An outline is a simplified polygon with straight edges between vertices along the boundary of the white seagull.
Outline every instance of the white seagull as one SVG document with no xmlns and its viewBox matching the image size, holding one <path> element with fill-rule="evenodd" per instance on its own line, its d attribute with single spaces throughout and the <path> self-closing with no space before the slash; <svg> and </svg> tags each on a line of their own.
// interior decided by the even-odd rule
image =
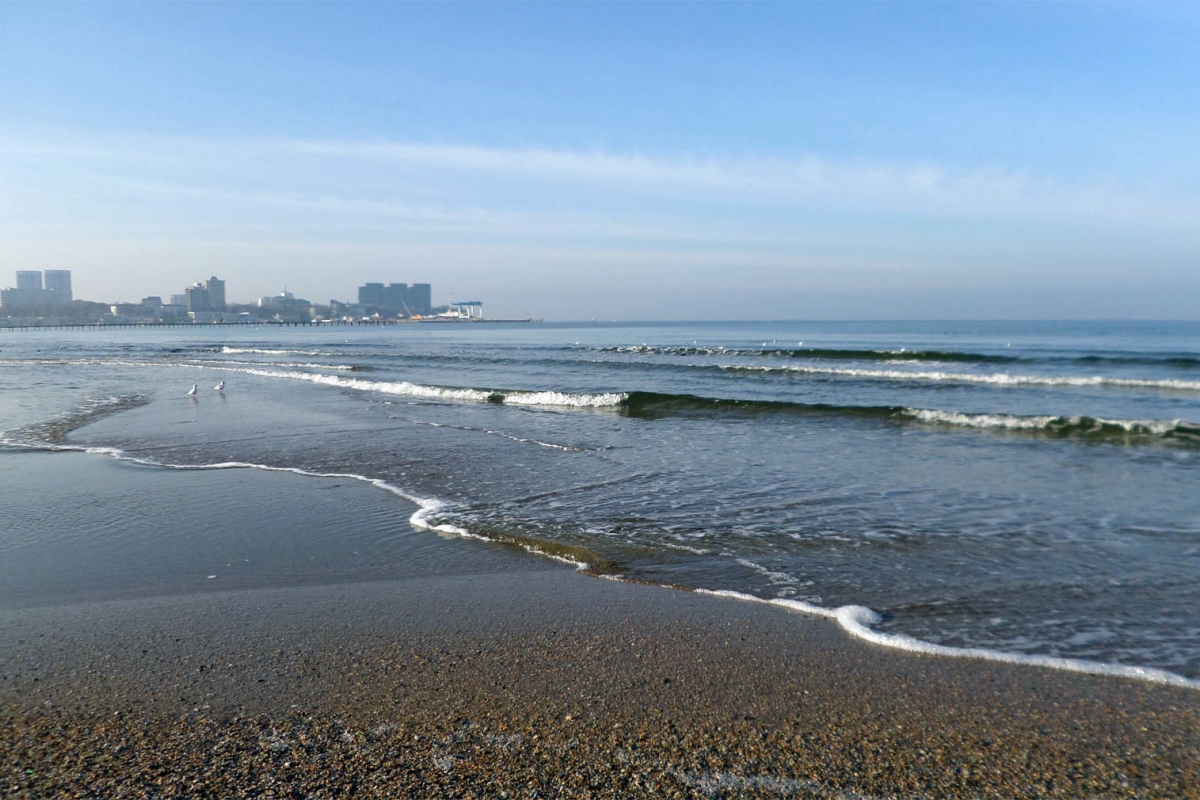
<svg viewBox="0 0 1200 800">
<path fill-rule="evenodd" d="M 226 383 L 222 380 L 214 387 L 213 387 L 216 391 L 220 392 L 224 391 Z"/>
<path fill-rule="evenodd" d="M 191 388 L 188 390 L 187 395 L 190 396 L 196 396 L 198 388 L 197 384 L 193 384 Z"/>
</svg>

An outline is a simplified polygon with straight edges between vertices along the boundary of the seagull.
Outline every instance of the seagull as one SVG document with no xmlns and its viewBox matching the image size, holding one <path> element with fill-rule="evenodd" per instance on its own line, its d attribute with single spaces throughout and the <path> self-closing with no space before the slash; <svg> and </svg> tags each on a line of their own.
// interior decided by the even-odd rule
<svg viewBox="0 0 1200 800">
<path fill-rule="evenodd" d="M 216 391 L 220 392 L 224 391 L 226 385 L 224 380 L 222 380 L 214 387 L 213 387 Z"/>
<path fill-rule="evenodd" d="M 196 396 L 198 388 L 197 384 L 193 384 L 186 394 L 189 396 Z"/>
</svg>

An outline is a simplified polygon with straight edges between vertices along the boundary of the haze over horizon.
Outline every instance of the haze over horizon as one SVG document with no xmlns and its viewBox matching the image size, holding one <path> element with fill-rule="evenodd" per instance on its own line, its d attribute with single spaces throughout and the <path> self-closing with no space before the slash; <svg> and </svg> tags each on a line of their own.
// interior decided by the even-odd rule
<svg viewBox="0 0 1200 800">
<path fill-rule="evenodd" d="M 52 4 L 0 1 L 0 286 L 18 269 L 71 269 L 76 297 L 114 302 L 172 293 L 213 273 L 226 279 L 231 303 L 287 289 L 315 302 L 351 298 L 364 281 L 432 282 L 435 301 L 482 299 L 489 317 L 536 315 L 547 319 L 976 318 L 1200 319 L 1200 10 L 1169 3 L 431 4 L 386 3 Z"/>
</svg>

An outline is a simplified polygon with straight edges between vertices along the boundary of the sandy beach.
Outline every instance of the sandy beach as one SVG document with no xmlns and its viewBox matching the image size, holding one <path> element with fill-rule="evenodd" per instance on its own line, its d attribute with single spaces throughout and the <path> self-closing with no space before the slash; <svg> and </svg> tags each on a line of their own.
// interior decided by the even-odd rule
<svg viewBox="0 0 1200 800">
<path fill-rule="evenodd" d="M 373 583 L 264 589 L 20 609 L 0 613 L 0 785 L 7 797 L 516 797 L 591 796 L 888 798 L 1035 797 L 1200 797 L 1200 697 L 1192 690 L 1028 668 L 900 654 L 850 641 L 831 623 L 785 611 L 679 591 L 589 578 L 500 547 L 485 545 L 497 569 L 463 574 L 448 558 L 444 574 Z"/>
</svg>

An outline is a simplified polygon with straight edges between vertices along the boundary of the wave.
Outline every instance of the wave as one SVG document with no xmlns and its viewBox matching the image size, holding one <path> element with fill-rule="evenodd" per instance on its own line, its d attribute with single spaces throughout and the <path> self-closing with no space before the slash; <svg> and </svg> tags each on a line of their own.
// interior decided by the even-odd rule
<svg viewBox="0 0 1200 800">
<path fill-rule="evenodd" d="M 920 349 L 792 348 L 779 348 L 765 345 L 758 348 L 711 346 L 662 346 L 641 344 L 629 346 L 606 346 L 586 348 L 591 352 L 618 353 L 673 356 L 764 357 L 817 360 L 873 361 L 1005 364 L 1020 363 L 1066 363 L 1096 365 L 1173 367 L 1183 369 L 1200 369 L 1200 357 L 1189 353 L 1092 354 L 1080 356 L 1038 355 L 1017 355 L 948 350 Z"/>
<path fill-rule="evenodd" d="M 756 356 L 809 359 L 889 361 L 920 361 L 986 363 L 1012 363 L 1023 359 L 1016 356 L 985 354 L 959 351 L 897 349 L 893 350 L 879 349 L 797 348 L 741 348 L 686 346 L 659 346 L 642 344 L 631 346 L 611 346 L 588 348 L 593 352 L 609 352 L 654 355 L 693 356 Z"/>
<path fill-rule="evenodd" d="M 629 416 L 647 419 L 675 416 L 794 414 L 834 415 L 956 427 L 1032 433 L 1059 438 L 1077 438 L 1095 441 L 1108 440 L 1132 443 L 1167 441 L 1200 447 L 1200 425 L 1182 420 L 1125 420 L 1086 416 L 1020 415 L 997 413 L 971 413 L 915 408 L 903 406 L 861 406 L 783 401 L 707 398 L 694 395 L 633 392 L 627 395 L 620 407 L 621 412 Z"/>
<path fill-rule="evenodd" d="M 354 364 L 331 364 L 315 362 L 271 362 L 244 360 L 191 359 L 186 362 L 182 362 L 182 366 L 201 366 L 206 368 L 235 367 L 265 367 L 285 369 L 314 369 L 345 372 L 367 372 L 372 371 L 372 367 Z"/>
<path fill-rule="evenodd" d="M 723 364 L 718 368 L 727 372 L 748 372 L 843 377 L 872 380 L 961 383 L 1016 387 L 1025 386 L 1113 387 L 1175 391 L 1200 392 L 1200 381 L 1188 381 L 1173 379 L 1120 378 L 1103 376 L 1014 375 L 1007 373 L 961 373 L 938 371 L 892 370 L 875 370 L 851 368 L 818 368 L 814 367 Z"/>
<path fill-rule="evenodd" d="M 1185 369 L 1193 369 L 1200 368 L 1200 357 L 1188 354 L 1161 354 L 1157 355 L 1133 355 L 1129 356 L 1111 355 L 1090 355 L 1067 359 L 1077 363 L 1140 366 L 1164 366 Z"/>
<path fill-rule="evenodd" d="M 279 466 L 251 462 L 233 461 L 202 464 L 176 464 L 135 456 L 119 448 L 99 446 L 82 446 L 58 443 L 36 444 L 25 442 L 5 442 L 22 449 L 81 452 L 109 457 L 119 461 L 157 468 L 185 471 L 251 469 L 316 478 L 360 481 L 418 506 L 408 520 L 413 527 L 438 533 L 444 535 L 512 545 L 532 554 L 549 558 L 571 566 L 580 572 L 596 570 L 598 575 L 611 568 L 610 563 L 598 558 L 583 548 L 546 542 L 527 537 L 508 534 L 490 534 L 475 532 L 437 518 L 448 516 L 455 505 L 447 501 L 415 494 L 384 480 L 355 473 L 314 471 L 296 467 Z"/>
<path fill-rule="evenodd" d="M 67 435 L 72 431 L 103 418 L 122 411 L 146 405 L 152 400 L 149 394 L 130 394 L 126 395 L 109 395 L 85 400 L 75 407 L 48 420 L 3 433 L 0 437 L 0 444 L 19 445 L 23 442 L 36 441 L 57 444 L 64 442 Z"/>
<path fill-rule="evenodd" d="M 984 413 L 974 414 L 905 408 L 904 414 L 921 422 L 973 428 L 988 428 L 1033 431 L 1059 436 L 1076 436 L 1088 438 L 1118 438 L 1139 437 L 1183 440 L 1200 446 L 1200 425 L 1179 420 L 1126 420 L 1084 416 L 1028 416 Z"/>
<path fill-rule="evenodd" d="M 300 355 L 313 357 L 318 356 L 329 356 L 346 355 L 339 352 L 329 352 L 317 350 L 253 348 L 242 348 L 226 346 L 222 346 L 215 351 L 227 354 L 248 354 L 271 355 Z"/>
<path fill-rule="evenodd" d="M 1162 443 L 1200 447 L 1200 424 L 1179 420 L 1125 420 L 1088 416 L 1018 415 L 999 413 L 975 413 L 895 406 L 864 406 L 770 400 L 710 398 L 695 395 L 648 392 L 575 392 L 503 390 L 438 386 L 406 382 L 373 381 L 336 375 L 241 368 L 244 373 L 267 377 L 301 380 L 333 387 L 435 400 L 553 408 L 609 410 L 630 417 L 648 420 L 685 416 L 751 416 L 780 414 L 844 416 L 954 427 L 1019 432 L 1056 438 L 1074 438 L 1095 442 L 1108 441 L 1127 444 Z"/>
<path fill-rule="evenodd" d="M 1006 663 L 1045 667 L 1072 672 L 1128 678 L 1200 690 L 1200 680 L 1195 680 L 1161 669 L 1056 657 L 1020 654 L 981 648 L 963 648 L 934 644 L 905 635 L 880 632 L 874 628 L 883 619 L 878 613 L 864 606 L 852 605 L 830 608 L 795 600 L 780 598 L 761 598 L 738 591 L 697 589 L 697 593 L 781 607 L 794 611 L 835 620 L 851 636 L 876 645 L 908 652 L 956 658 L 971 658 Z"/>
<path fill-rule="evenodd" d="M 529 406 L 575 408 L 616 408 L 627 396 L 622 393 L 606 393 L 506 390 L 440 386 L 414 383 L 406 381 L 376 381 L 332 375 L 324 375 L 312 373 L 244 368 L 235 371 L 259 376 L 300 380 L 341 388 L 439 400 Z"/>
</svg>

